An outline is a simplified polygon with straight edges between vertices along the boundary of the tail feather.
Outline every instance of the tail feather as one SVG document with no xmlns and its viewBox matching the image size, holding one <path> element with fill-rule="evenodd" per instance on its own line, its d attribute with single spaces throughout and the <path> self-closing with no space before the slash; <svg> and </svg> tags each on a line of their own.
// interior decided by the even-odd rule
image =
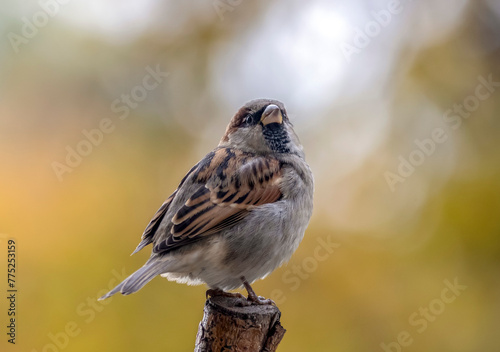
<svg viewBox="0 0 500 352">
<path fill-rule="evenodd" d="M 119 292 L 124 295 L 128 295 L 136 292 L 139 290 L 156 276 L 160 274 L 165 271 L 165 262 L 157 261 L 151 261 L 136 271 L 109 292 L 98 299 L 99 300 L 103 300 L 110 297 L 115 294 Z"/>
<path fill-rule="evenodd" d="M 133 255 L 142 249 L 146 246 L 153 242 L 152 239 L 153 238 L 146 238 L 142 240 L 136 248 L 131 254 L 132 255 Z"/>
</svg>

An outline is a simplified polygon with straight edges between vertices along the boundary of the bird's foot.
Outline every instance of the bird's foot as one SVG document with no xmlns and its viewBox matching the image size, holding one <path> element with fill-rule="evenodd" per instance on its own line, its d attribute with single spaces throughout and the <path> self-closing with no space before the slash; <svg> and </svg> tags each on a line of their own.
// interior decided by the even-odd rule
<svg viewBox="0 0 500 352">
<path fill-rule="evenodd" d="M 243 276 L 241 279 L 248 293 L 247 303 L 249 303 L 247 305 L 276 305 L 274 301 L 270 299 L 265 299 L 264 297 L 258 296 L 256 295 L 254 291 L 250 285 Z"/>
<path fill-rule="evenodd" d="M 206 291 L 206 298 L 208 299 L 209 295 L 211 297 L 221 296 L 225 297 L 238 298 L 242 299 L 241 298 L 245 299 L 245 297 L 240 293 L 236 293 L 226 292 L 220 289 L 210 289 Z"/>
<path fill-rule="evenodd" d="M 265 297 L 259 296 L 255 296 L 255 297 L 248 295 L 250 296 L 246 299 L 249 303 L 249 305 L 276 305 L 274 301 L 270 299 L 266 299 Z"/>
</svg>

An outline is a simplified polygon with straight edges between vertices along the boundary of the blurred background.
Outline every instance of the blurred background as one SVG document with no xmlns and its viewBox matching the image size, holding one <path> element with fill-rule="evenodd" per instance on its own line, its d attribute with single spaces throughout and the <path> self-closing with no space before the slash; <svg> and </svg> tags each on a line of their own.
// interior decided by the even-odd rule
<svg viewBox="0 0 500 352">
<path fill-rule="evenodd" d="M 95 299 L 146 261 L 149 249 L 129 257 L 151 217 L 191 166 L 216 146 L 234 112 L 248 100 L 265 96 L 283 101 L 301 139 L 316 179 L 315 212 L 304 240 L 288 264 L 253 286 L 259 294 L 277 300 L 286 332 L 280 351 L 499 351 L 500 310 L 500 2 L 494 0 L 388 1 L 244 1 L 240 0 L 188 1 L 5 1 L 0 11 L 0 234 L 2 258 L 6 258 L 8 238 L 17 241 L 18 332 L 16 346 L 9 344 L 3 327 L 1 351 L 192 351 L 205 300 L 205 287 L 188 287 L 157 278 L 137 294 L 97 303 Z M 7 299 L 0 302 L 2 327 L 8 325 Z"/>
</svg>

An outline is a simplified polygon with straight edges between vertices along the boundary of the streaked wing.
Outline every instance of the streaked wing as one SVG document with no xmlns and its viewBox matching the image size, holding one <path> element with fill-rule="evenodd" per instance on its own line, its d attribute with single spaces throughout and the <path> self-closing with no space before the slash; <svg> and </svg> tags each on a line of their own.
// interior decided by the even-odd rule
<svg viewBox="0 0 500 352">
<path fill-rule="evenodd" d="M 204 237 L 218 232 L 236 224 L 240 221 L 254 208 L 264 204 L 278 201 L 281 197 L 280 184 L 282 175 L 280 162 L 276 158 L 260 156 L 226 148 L 221 148 L 210 154 L 198 164 L 198 168 L 193 171 L 193 182 L 201 185 L 176 213 L 172 220 L 173 224 L 170 235 L 156 245 L 154 249 L 156 253 L 165 252 L 170 250 L 198 240 Z"/>
<path fill-rule="evenodd" d="M 132 254 L 132 255 L 139 251 L 146 246 L 155 241 L 155 235 L 157 235 L 157 232 L 171 204 L 177 195 L 180 188 L 184 183 L 199 166 L 201 164 L 199 163 L 194 166 L 190 170 L 184 177 L 181 181 L 178 187 L 168 198 L 162 205 L 155 214 L 147 226 L 144 232 L 141 237 L 141 241 Z"/>
<path fill-rule="evenodd" d="M 177 192 L 177 189 L 162 205 L 155 214 L 147 226 L 144 232 L 141 237 L 141 241 L 132 254 L 134 254 L 149 244 L 153 242 L 154 235 L 159 227 L 161 222 L 168 211 L 169 207 Z"/>
</svg>

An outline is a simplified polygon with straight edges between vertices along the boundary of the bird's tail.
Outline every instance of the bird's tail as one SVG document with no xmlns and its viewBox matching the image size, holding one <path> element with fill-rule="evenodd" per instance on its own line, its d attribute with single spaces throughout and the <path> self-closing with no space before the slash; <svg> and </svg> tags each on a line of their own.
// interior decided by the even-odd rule
<svg viewBox="0 0 500 352">
<path fill-rule="evenodd" d="M 128 295 L 135 292 L 139 290 L 156 276 L 166 271 L 165 268 L 166 268 L 165 261 L 155 260 L 151 260 L 142 267 L 136 271 L 110 291 L 106 294 L 99 298 L 99 300 L 103 300 L 119 292 L 124 295 Z"/>
</svg>

